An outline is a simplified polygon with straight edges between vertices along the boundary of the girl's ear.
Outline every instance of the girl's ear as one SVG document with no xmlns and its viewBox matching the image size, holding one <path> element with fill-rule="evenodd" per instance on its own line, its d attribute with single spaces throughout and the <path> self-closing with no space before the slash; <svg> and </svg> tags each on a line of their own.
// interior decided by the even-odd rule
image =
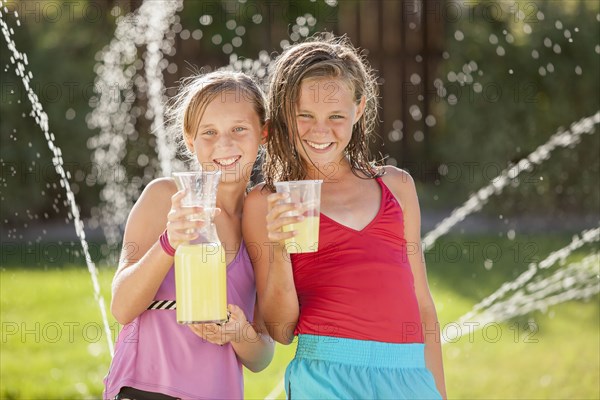
<svg viewBox="0 0 600 400">
<path fill-rule="evenodd" d="M 194 150 L 193 139 L 188 133 L 187 135 L 184 131 L 183 137 L 184 135 L 184 142 L 187 149 L 189 151 L 193 154 L 194 154 Z"/>
<path fill-rule="evenodd" d="M 268 132 L 270 125 L 270 120 L 267 120 L 263 126 L 260 136 L 260 144 L 265 144 L 267 140 L 268 136 Z"/>
<path fill-rule="evenodd" d="M 355 124 L 359 121 L 363 114 L 365 109 L 366 103 L 366 97 L 364 96 L 362 96 L 360 101 L 357 106 L 355 117 L 353 123 L 354 124 Z"/>
</svg>

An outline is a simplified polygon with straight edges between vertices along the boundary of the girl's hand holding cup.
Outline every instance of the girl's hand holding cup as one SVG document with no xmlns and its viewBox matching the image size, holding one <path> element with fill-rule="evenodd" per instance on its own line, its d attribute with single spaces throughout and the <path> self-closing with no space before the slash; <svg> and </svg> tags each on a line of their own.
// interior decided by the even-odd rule
<svg viewBox="0 0 600 400">
<path fill-rule="evenodd" d="M 284 231 L 284 227 L 291 224 L 296 224 L 302 221 L 304 218 L 302 211 L 301 205 L 289 201 L 290 196 L 289 193 L 274 193 L 269 195 L 267 199 L 268 205 L 268 213 L 266 217 L 268 237 L 270 241 L 277 242 L 284 247 L 285 240 L 293 237 L 298 233 L 294 230 L 288 231 Z"/>
<path fill-rule="evenodd" d="M 182 200 L 186 194 L 185 190 L 180 190 L 171 197 L 172 206 L 167 217 L 167 232 L 169 243 L 175 250 L 180 245 L 191 241 L 197 238 L 199 229 L 203 227 L 206 222 L 203 217 L 205 212 L 203 207 L 199 206 L 182 206 Z M 214 216 L 219 214 L 220 210 L 216 208 Z"/>
<path fill-rule="evenodd" d="M 232 342 L 239 342 L 244 339 L 243 335 L 248 333 L 246 327 L 248 323 L 246 316 L 241 308 L 229 303 L 228 310 L 230 314 L 228 321 L 223 324 L 208 323 L 204 324 L 193 324 L 189 325 L 190 329 L 198 336 L 207 341 L 214 344 L 223 345 Z"/>
</svg>

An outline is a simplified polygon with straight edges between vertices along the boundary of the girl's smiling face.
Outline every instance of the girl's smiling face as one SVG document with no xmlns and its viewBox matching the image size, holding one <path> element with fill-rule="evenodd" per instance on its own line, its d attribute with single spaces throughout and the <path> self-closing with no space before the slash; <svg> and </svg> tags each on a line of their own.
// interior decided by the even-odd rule
<svg viewBox="0 0 600 400">
<path fill-rule="evenodd" d="M 258 152 L 259 145 L 263 139 L 266 132 L 261 125 L 254 103 L 238 91 L 229 91 L 217 94 L 215 98 L 208 103 L 192 137 L 186 136 L 186 144 L 190 150 L 194 152 L 203 170 L 210 171 L 218 170 L 222 171 L 221 182 L 234 182 L 241 181 L 245 183 L 249 180 Z"/>
<path fill-rule="evenodd" d="M 338 78 L 310 78 L 302 81 L 296 111 L 296 120 L 298 136 L 295 140 L 297 149 L 300 155 L 309 168 L 313 163 L 320 169 L 331 163 L 339 164 L 345 158 L 345 149 L 351 141 L 353 126 L 360 118 L 364 109 L 365 98 L 356 103 L 351 85 L 345 80 Z"/>
</svg>

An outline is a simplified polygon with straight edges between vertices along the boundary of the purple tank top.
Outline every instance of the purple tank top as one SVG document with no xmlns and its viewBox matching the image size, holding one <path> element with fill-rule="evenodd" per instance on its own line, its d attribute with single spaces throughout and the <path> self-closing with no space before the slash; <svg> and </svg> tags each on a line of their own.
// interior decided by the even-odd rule
<svg viewBox="0 0 600 400">
<path fill-rule="evenodd" d="M 243 399 L 243 385 L 242 364 L 237 358 L 231 344 L 220 346 L 207 342 L 192 332 L 189 327 L 176 322 L 176 310 L 146 310 L 132 322 L 124 326 L 117 339 L 115 353 L 108 373 L 104 380 L 105 386 L 104 399 L 113 399 L 122 387 L 128 386 L 146 391 L 157 392 L 185 399 Z M 244 312 L 249 321 L 253 320 L 256 293 L 253 269 L 243 240 L 236 257 L 227 267 L 227 303 L 238 305 Z M 155 300 L 175 300 L 174 270 L 173 265 L 158 290 Z"/>
</svg>

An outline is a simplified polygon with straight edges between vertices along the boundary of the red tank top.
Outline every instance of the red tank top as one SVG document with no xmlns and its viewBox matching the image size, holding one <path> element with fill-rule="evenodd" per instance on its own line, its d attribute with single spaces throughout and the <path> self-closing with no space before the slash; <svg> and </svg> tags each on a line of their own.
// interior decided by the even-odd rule
<svg viewBox="0 0 600 400">
<path fill-rule="evenodd" d="M 422 326 L 411 267 L 407 255 L 407 245 L 404 236 L 404 220 L 401 206 L 381 179 L 377 177 L 382 193 L 380 208 L 374 219 L 359 232 L 320 214 L 319 247 L 317 253 L 291 254 L 294 278 L 300 306 L 300 315 L 294 334 L 308 334 L 395 343 L 423 343 Z"/>
</svg>

